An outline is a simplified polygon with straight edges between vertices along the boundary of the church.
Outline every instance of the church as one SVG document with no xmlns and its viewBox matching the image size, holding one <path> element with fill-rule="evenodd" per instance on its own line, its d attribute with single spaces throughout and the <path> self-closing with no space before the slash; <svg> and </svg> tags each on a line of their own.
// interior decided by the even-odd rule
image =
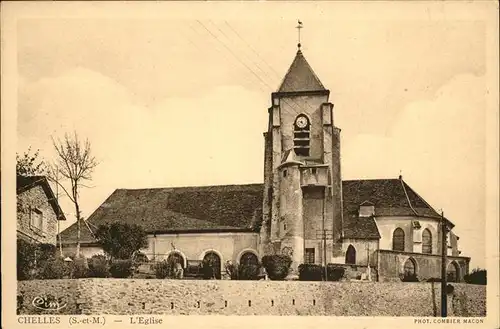
<svg viewBox="0 0 500 329">
<path fill-rule="evenodd" d="M 421 280 L 439 278 L 441 274 L 442 227 L 447 226 L 447 268 L 449 281 L 461 281 L 469 269 L 470 258 L 462 256 L 458 248 L 459 237 L 453 233 L 454 224 L 440 215 L 415 191 L 400 176 L 388 179 L 342 180 L 341 169 L 341 129 L 335 125 L 334 105 L 329 99 L 329 93 L 306 60 L 299 43 L 295 57 L 278 90 L 271 94 L 271 105 L 268 109 L 268 126 L 264 136 L 264 171 L 262 184 L 136 189 L 116 189 L 81 226 L 81 251 L 87 257 L 103 252 L 92 232 L 101 224 L 118 221 L 142 226 L 148 234 L 149 247 L 142 251 L 151 262 L 176 256 L 185 267 L 190 260 L 212 259 L 222 274 L 226 260 L 234 263 L 259 261 L 264 255 L 284 253 L 292 257 L 291 274 L 296 275 L 298 266 L 304 263 L 323 264 L 337 264 L 345 267 L 347 278 L 357 279 L 369 269 L 372 280 L 383 281 L 401 280 L 404 275 L 416 275 Z M 64 250 L 75 250 L 77 227 L 76 223 L 60 233 Z"/>
</svg>

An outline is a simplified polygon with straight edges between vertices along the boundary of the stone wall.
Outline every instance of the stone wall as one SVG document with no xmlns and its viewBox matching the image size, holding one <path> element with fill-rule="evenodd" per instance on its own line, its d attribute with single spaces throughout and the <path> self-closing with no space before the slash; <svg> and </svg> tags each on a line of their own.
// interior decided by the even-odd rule
<svg viewBox="0 0 500 329">
<path fill-rule="evenodd" d="M 377 250 L 379 265 L 379 281 L 396 281 L 400 280 L 399 276 L 403 271 L 403 267 L 406 260 L 410 258 L 414 260 L 416 265 L 416 273 L 420 281 L 424 281 L 433 278 L 439 278 L 441 275 L 441 256 L 437 255 L 424 254 L 416 253 L 400 252 L 389 250 Z M 458 275 L 459 281 L 463 281 L 464 274 L 467 274 L 470 260 L 468 257 L 447 256 L 448 268 L 452 266 L 452 263 L 457 264 L 459 271 Z"/>
<path fill-rule="evenodd" d="M 231 315 L 320 315 L 343 316 L 434 316 L 440 313 L 440 287 L 438 283 L 401 283 L 345 282 L 228 281 L 161 280 L 117 279 L 81 279 L 77 280 L 24 281 L 18 282 L 18 292 L 24 295 L 21 314 L 37 314 L 31 303 L 34 297 L 45 293 L 61 294 L 68 298 L 68 306 L 58 314 L 107 314 L 206 315 L 210 314 Z M 454 284 L 455 290 L 448 300 L 449 316 L 485 316 L 486 308 L 486 286 Z"/>
<path fill-rule="evenodd" d="M 19 237 L 25 237 L 41 243 L 45 243 L 56 244 L 57 226 L 56 214 L 50 203 L 46 194 L 41 185 L 37 185 L 17 195 L 18 201 L 22 209 L 18 209 L 17 216 L 17 229 Z M 42 226 L 41 230 L 38 229 L 31 224 L 31 210 L 35 210 L 41 213 L 42 219 Z"/>
</svg>

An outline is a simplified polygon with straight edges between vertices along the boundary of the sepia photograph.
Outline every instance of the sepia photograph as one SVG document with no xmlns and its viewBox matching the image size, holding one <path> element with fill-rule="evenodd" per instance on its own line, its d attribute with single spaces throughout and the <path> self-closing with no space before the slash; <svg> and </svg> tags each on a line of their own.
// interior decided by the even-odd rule
<svg viewBox="0 0 500 329">
<path fill-rule="evenodd" d="M 11 193 L 16 206 L 2 222 L 2 240 L 9 234 L 12 257 L 16 324 L 60 324 L 60 316 L 94 316 L 70 318 L 69 324 L 109 325 L 106 316 L 122 316 L 126 325 L 165 325 L 162 316 L 195 315 L 247 316 L 410 317 L 408 324 L 455 324 L 477 326 L 498 323 L 498 315 L 489 313 L 498 300 L 498 252 L 491 254 L 498 245 L 498 141 L 498 104 L 492 104 L 492 94 L 498 94 L 498 51 L 491 50 L 498 35 L 498 7 L 472 1 L 455 12 L 444 3 L 368 3 L 354 2 L 237 4 L 209 3 L 97 3 L 95 7 L 62 2 L 58 13 L 54 4 L 9 21 L 8 54 L 9 60 L 11 106 L 2 106 L 2 196 Z M 7 16 L 14 6 L 8 3 L 1 16 Z M 6 74 L 2 72 L 2 99 Z"/>
</svg>

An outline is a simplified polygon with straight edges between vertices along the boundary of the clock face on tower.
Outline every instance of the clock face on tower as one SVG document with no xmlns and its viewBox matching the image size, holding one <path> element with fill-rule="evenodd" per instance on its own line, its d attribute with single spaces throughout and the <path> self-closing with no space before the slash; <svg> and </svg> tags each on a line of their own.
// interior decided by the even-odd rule
<svg viewBox="0 0 500 329">
<path fill-rule="evenodd" d="M 298 117 L 297 116 L 296 122 L 296 126 L 301 129 L 306 128 L 308 124 L 308 118 L 302 115 Z"/>
</svg>

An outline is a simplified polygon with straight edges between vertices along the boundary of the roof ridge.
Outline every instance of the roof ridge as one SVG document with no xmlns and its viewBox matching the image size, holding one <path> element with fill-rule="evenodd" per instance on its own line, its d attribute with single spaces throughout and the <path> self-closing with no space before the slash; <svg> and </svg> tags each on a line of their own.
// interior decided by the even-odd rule
<svg viewBox="0 0 500 329">
<path fill-rule="evenodd" d="M 212 188 L 233 187 L 242 187 L 255 186 L 264 185 L 264 183 L 247 183 L 245 184 L 231 184 L 209 185 L 205 185 L 185 186 L 181 186 L 161 187 L 139 188 L 118 188 L 114 190 L 117 191 L 131 191 L 152 190 L 158 190 L 179 189 L 187 189 L 208 188 Z"/>
<path fill-rule="evenodd" d="M 405 182 L 402 179 L 402 181 L 408 188 L 409 189 L 421 200 L 424 204 L 439 215 L 439 214 L 426 200 L 422 197 L 413 189 Z"/>
<path fill-rule="evenodd" d="M 346 179 L 341 181 L 344 182 L 351 182 L 368 181 L 399 181 L 399 179 L 395 178 L 367 178 L 365 179 Z"/>
<path fill-rule="evenodd" d="M 410 208 L 414 213 L 416 216 L 420 216 L 419 215 L 415 209 L 413 207 L 409 198 L 408 194 L 406 190 L 404 181 L 401 179 L 400 178 L 400 182 L 405 195 L 407 201 Z"/>
</svg>

